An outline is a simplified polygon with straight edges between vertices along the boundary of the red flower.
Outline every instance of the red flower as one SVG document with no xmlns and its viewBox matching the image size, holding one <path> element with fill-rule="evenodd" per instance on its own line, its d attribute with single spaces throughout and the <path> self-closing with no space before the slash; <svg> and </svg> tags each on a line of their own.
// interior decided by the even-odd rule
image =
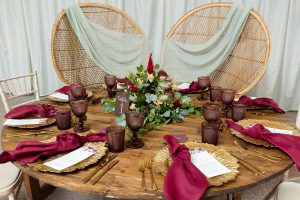
<svg viewBox="0 0 300 200">
<path fill-rule="evenodd" d="M 173 108 L 175 108 L 175 109 L 181 106 L 181 104 L 180 100 L 177 100 L 173 102 Z"/>
<path fill-rule="evenodd" d="M 170 93 L 172 92 L 172 88 L 171 87 L 166 89 L 165 88 L 165 92 Z"/>
<path fill-rule="evenodd" d="M 152 54 L 151 52 L 149 59 L 147 67 L 147 72 L 150 74 L 152 74 L 154 70 L 154 68 L 152 58 Z"/>
<path fill-rule="evenodd" d="M 136 92 L 138 88 L 136 86 L 134 83 L 128 80 L 127 84 L 128 84 L 130 89 L 132 92 Z"/>
<path fill-rule="evenodd" d="M 158 73 L 158 77 L 164 76 L 168 76 L 168 75 L 164 70 L 160 70 Z"/>
</svg>

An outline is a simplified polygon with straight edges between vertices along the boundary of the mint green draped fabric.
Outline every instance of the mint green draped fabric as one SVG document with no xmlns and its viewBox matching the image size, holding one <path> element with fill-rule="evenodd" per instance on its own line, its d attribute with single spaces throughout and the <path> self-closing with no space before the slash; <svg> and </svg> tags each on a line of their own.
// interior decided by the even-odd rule
<svg viewBox="0 0 300 200">
<path fill-rule="evenodd" d="M 150 51 L 148 47 L 148 43 L 144 35 L 140 34 L 130 34 L 113 31 L 106 28 L 98 24 L 93 23 L 86 18 L 78 4 L 76 4 L 66 9 L 66 13 L 71 25 L 81 44 L 84 49 L 91 59 L 107 73 L 116 75 L 122 77 L 126 76 L 129 72 L 134 70 L 136 66 L 142 65 L 146 65 L 150 54 Z"/>
<path fill-rule="evenodd" d="M 233 4 L 227 15 L 227 16 L 220 30 L 205 43 L 201 44 L 194 44 L 182 43 L 173 39 L 167 38 L 163 45 L 161 57 L 161 63 L 167 72 L 178 81 L 189 81 L 196 80 L 199 75 L 209 75 L 225 61 L 232 51 L 243 30 L 248 18 L 250 11 L 253 9 L 240 4 Z"/>
</svg>

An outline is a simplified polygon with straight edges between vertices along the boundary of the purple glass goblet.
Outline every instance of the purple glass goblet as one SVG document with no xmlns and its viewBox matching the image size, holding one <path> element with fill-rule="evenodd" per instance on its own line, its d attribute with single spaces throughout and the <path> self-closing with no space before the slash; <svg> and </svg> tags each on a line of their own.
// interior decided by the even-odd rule
<svg viewBox="0 0 300 200">
<path fill-rule="evenodd" d="M 57 127 L 59 130 L 63 130 L 68 129 L 71 127 L 71 109 L 64 109 L 62 110 L 58 110 L 55 115 Z"/>
<path fill-rule="evenodd" d="M 235 94 L 235 92 L 233 90 L 229 89 L 223 89 L 221 92 L 221 98 L 222 102 L 224 105 L 224 117 L 228 118 L 230 117 L 230 113 L 229 109 L 234 100 Z"/>
<path fill-rule="evenodd" d="M 241 120 L 245 118 L 246 110 L 246 105 L 238 103 L 234 103 L 232 107 L 232 120 L 236 122 Z"/>
<path fill-rule="evenodd" d="M 214 102 L 216 101 L 220 101 L 221 99 L 221 87 L 215 86 L 211 86 L 210 89 L 210 101 Z"/>
<path fill-rule="evenodd" d="M 144 116 L 145 116 L 144 112 L 131 111 L 127 111 L 125 115 L 126 115 L 126 121 L 127 125 L 129 128 L 133 133 L 131 140 L 126 143 L 126 146 L 130 148 L 134 148 L 134 149 L 143 147 L 144 146 L 144 142 L 137 136 L 137 131 L 143 126 L 144 122 Z"/>
<path fill-rule="evenodd" d="M 107 133 L 107 137 L 108 147 L 110 152 L 122 152 L 124 149 L 125 132 L 125 128 L 122 126 L 118 126 L 118 125 L 116 126 L 108 126 L 106 129 Z"/>
<path fill-rule="evenodd" d="M 220 111 L 219 111 L 220 109 L 218 105 L 210 103 L 207 103 L 203 105 L 203 116 L 206 121 L 210 123 L 216 122 L 220 117 Z"/>
<path fill-rule="evenodd" d="M 108 74 L 104 76 L 104 80 L 107 87 L 108 97 L 111 98 L 115 96 L 116 92 L 116 87 L 117 81 L 116 83 L 117 79 L 115 75 L 113 75 Z"/>
<path fill-rule="evenodd" d="M 199 97 L 197 97 L 197 99 L 202 101 L 203 100 L 207 100 L 207 97 L 205 97 L 205 89 L 211 86 L 211 81 L 209 76 L 201 76 L 199 77 L 198 78 L 198 83 L 200 90 L 201 93 Z"/>
<path fill-rule="evenodd" d="M 70 104 L 72 111 L 76 117 L 78 117 L 79 120 L 77 125 L 75 125 L 74 130 L 76 132 L 84 132 L 90 129 L 89 126 L 85 125 L 84 122 L 84 117 L 87 111 L 88 107 L 88 100 L 84 99 L 82 100 L 74 100 L 70 102 Z"/>
<path fill-rule="evenodd" d="M 201 134 L 202 142 L 205 143 L 216 145 L 218 144 L 219 132 L 218 134 L 219 126 L 218 128 L 219 123 L 210 123 L 204 122 L 201 124 L 202 130 Z"/>
<path fill-rule="evenodd" d="M 84 97 L 86 93 L 86 91 L 83 85 L 79 84 L 72 84 L 70 87 L 70 91 L 72 96 L 76 99 L 79 99 Z"/>
</svg>

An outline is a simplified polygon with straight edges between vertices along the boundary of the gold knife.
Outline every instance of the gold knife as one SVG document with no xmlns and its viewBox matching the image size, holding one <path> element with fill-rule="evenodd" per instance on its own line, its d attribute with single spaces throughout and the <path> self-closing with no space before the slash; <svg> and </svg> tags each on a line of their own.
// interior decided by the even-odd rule
<svg viewBox="0 0 300 200">
<path fill-rule="evenodd" d="M 92 178 L 90 182 L 94 185 L 95 184 L 99 181 L 101 177 L 115 165 L 119 162 L 119 160 L 115 160 L 113 161 L 107 166 L 106 167 L 106 168 L 102 170 L 100 174 L 98 174 Z"/>
<path fill-rule="evenodd" d="M 117 157 L 118 154 L 113 154 L 111 155 L 105 159 L 100 162 L 100 165 L 89 174 L 81 180 L 82 183 L 86 183 L 87 182 L 100 170 L 108 163 L 116 157 Z"/>
</svg>

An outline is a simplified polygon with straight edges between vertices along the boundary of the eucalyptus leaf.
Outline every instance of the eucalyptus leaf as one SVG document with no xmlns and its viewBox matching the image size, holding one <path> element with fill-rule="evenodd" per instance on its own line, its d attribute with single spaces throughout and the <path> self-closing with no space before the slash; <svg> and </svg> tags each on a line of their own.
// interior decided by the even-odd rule
<svg viewBox="0 0 300 200">
<path fill-rule="evenodd" d="M 180 92 L 175 91 L 174 94 L 174 98 L 177 100 L 179 100 L 181 97 L 182 96 Z"/>
<path fill-rule="evenodd" d="M 194 107 L 190 107 L 188 110 L 189 113 L 194 113 L 195 111 Z"/>
<path fill-rule="evenodd" d="M 126 117 L 124 113 L 123 114 L 116 118 L 115 120 L 117 124 L 122 126 L 126 126 Z"/>
<path fill-rule="evenodd" d="M 164 112 L 163 116 L 168 118 L 169 116 L 170 118 L 171 113 L 171 112 L 172 111 L 168 110 Z"/>
</svg>

